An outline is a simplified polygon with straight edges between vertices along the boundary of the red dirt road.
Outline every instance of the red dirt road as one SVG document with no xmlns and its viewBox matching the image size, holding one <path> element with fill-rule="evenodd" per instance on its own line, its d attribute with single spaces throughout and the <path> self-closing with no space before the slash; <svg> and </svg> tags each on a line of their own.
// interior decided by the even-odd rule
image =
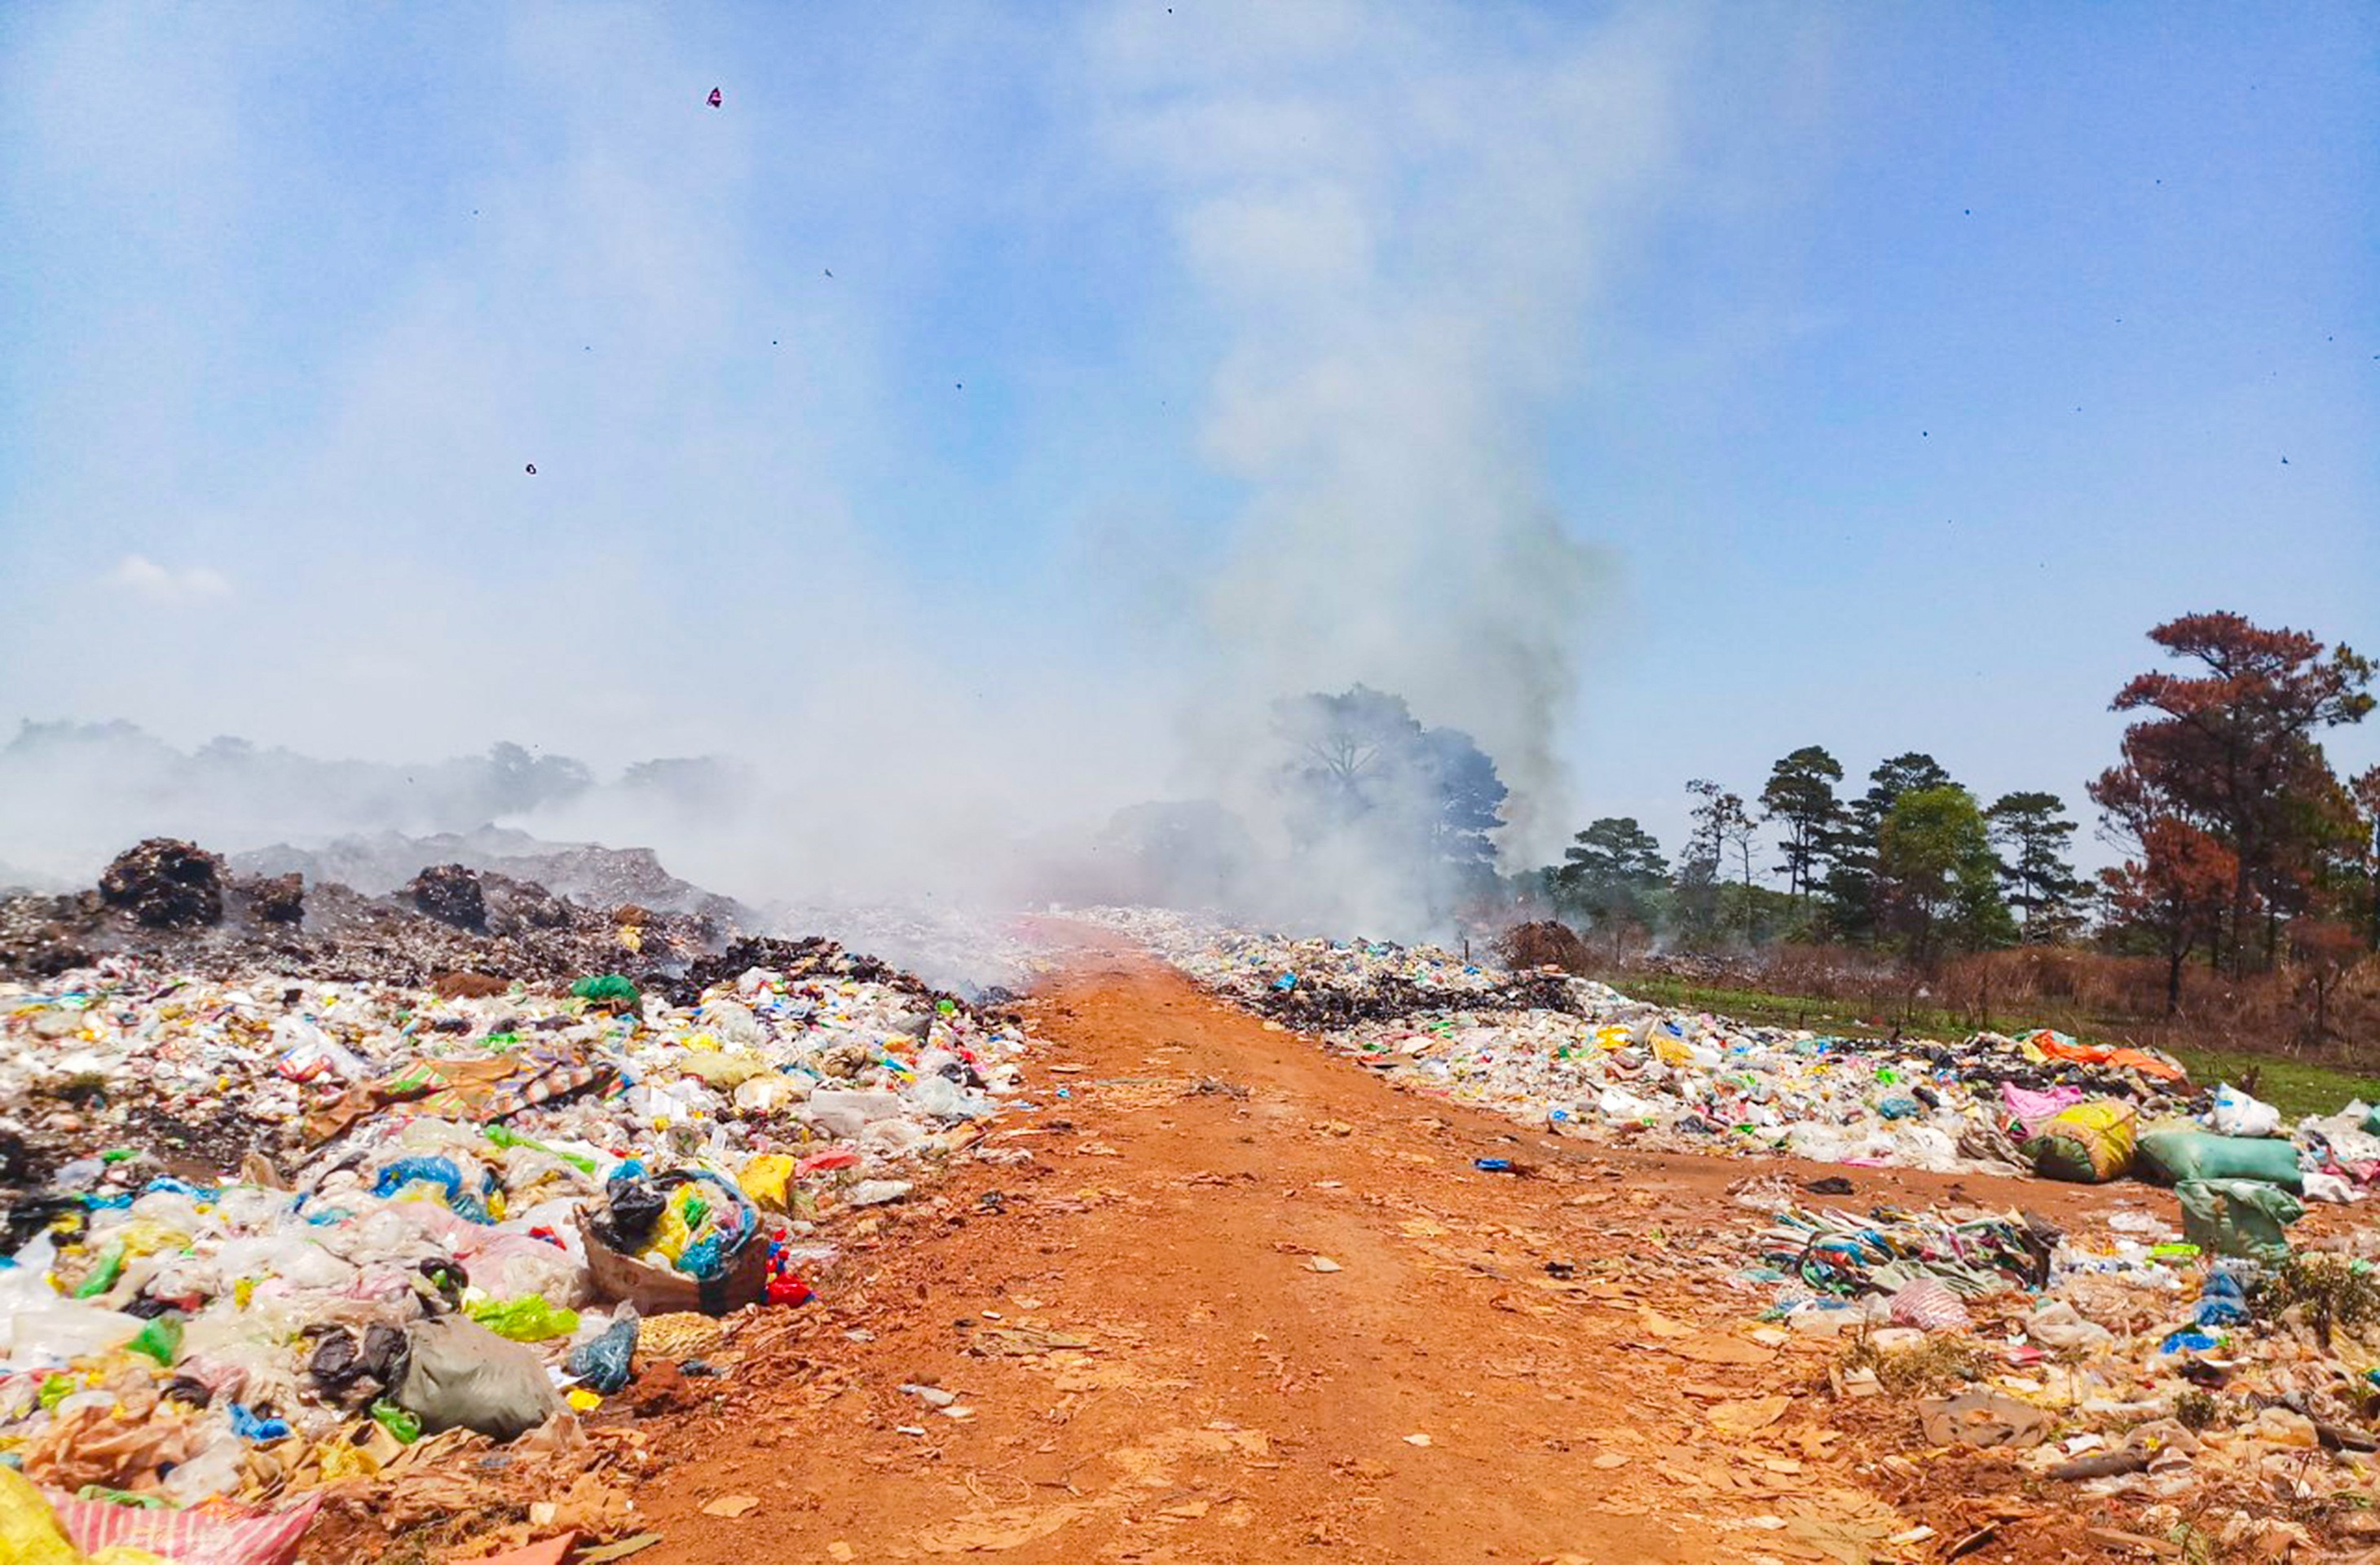
<svg viewBox="0 0 2380 1565">
<path fill-rule="evenodd" d="M 1050 1049 L 1029 1074 L 1044 1112 L 1009 1117 L 989 1145 L 1029 1151 L 1029 1166 L 966 1165 L 849 1253 L 827 1303 L 804 1311 L 747 1359 L 708 1407 L 649 1422 L 654 1463 L 636 1500 L 662 1541 L 639 1565 L 917 1559 L 972 1553 L 1011 1561 L 1621 1561 L 1853 1559 L 1912 1524 L 1875 1498 L 1817 1403 L 1833 1344 L 1761 1342 L 1745 1328 L 1767 1296 L 1730 1285 L 1754 1216 L 1725 1193 L 1745 1176 L 1828 1172 L 1802 1165 L 1641 1156 L 1527 1134 L 1500 1119 L 1398 1092 L 1305 1040 L 1220 1004 L 1146 956 L 1112 946 L 1087 948 L 1029 1007 Z M 1964 1194 L 1981 1202 L 2105 1209 L 2105 1192 L 1854 1170 L 1855 1205 Z M 900 1389 L 907 1382 L 952 1393 L 960 1419 Z M 1480 1156 L 1531 1165 L 1528 1177 L 1475 1171 Z"/>
</svg>

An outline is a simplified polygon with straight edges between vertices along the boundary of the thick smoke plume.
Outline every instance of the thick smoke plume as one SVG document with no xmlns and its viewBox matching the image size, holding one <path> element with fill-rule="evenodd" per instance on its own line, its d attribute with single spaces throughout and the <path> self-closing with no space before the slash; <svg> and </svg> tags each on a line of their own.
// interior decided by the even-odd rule
<svg viewBox="0 0 2380 1565">
<path fill-rule="evenodd" d="M 1411 865 L 1294 859 L 1281 795 L 1275 701 L 1363 684 L 1402 695 L 1422 724 L 1473 734 L 1512 789 L 1497 845 L 1508 867 L 1540 861 L 1572 825 L 1561 750 L 1598 581 L 1591 519 L 1556 514 L 1546 409 L 1575 380 L 1602 272 L 1678 160 L 1676 93 L 1704 43 L 1666 19 L 1506 29 L 1434 6 L 1357 3 L 1211 7 L 1194 29 L 1137 5 L 1050 33 L 969 12 L 889 39 L 877 20 L 809 41 L 838 70 L 803 92 L 730 87 L 722 110 L 700 106 L 718 67 L 652 14 L 527 12 L 469 44 L 304 27 L 256 50 L 204 13 L 179 13 L 158 36 L 68 11 L 18 30 L 0 103 L 79 103 L 71 116 L 0 110 L 10 204 L 56 294 L 31 350 L 61 371 L 0 433 L 45 458 L 6 493 L 17 612 L 0 628 L 0 718 L 137 722 L 106 737 L 35 729 L 0 760 L 0 865 L 36 880 L 79 879 L 134 836 L 173 831 L 225 852 L 354 833 L 518 826 L 543 837 L 657 846 L 673 871 L 749 903 L 1086 900 L 1127 885 L 1273 916 L 1420 933 Z M 1084 320 L 1037 317 L 1049 343 L 951 331 L 951 292 L 1024 210 L 1039 214 L 1056 273 L 1120 210 L 1153 296 L 1106 360 L 1148 367 L 1187 405 L 1089 433 L 1038 423 L 1037 369 Z M 372 136 L 291 141 L 284 91 L 346 104 L 395 57 L 406 80 L 473 82 L 423 101 L 423 188 L 390 208 Z M 947 81 L 981 79 L 994 60 L 1027 106 L 990 139 Z M 919 454 L 983 448 L 1014 455 L 1015 492 L 974 489 Z M 1157 884 L 1129 809 L 1188 800 Z M 316 255 L 270 248 L 300 231 L 359 239 L 334 286 Z M 1037 474 L 1095 466 L 1042 517 Z M 719 758 L 711 771 L 638 770 L 668 757 Z M 1181 470 L 1153 499 L 1137 476 L 1160 459 Z M 144 259 L 171 255 L 172 299 Z"/>
<path fill-rule="evenodd" d="M 1220 793 L 1261 820 L 1272 775 L 1237 763 L 1271 754 L 1245 695 L 1368 685 L 1404 695 L 1423 721 L 1467 729 L 1497 761 L 1512 791 L 1500 847 L 1509 865 L 1541 863 L 1573 826 L 1560 734 L 1576 698 L 1579 648 L 1593 625 L 1600 562 L 1548 496 L 1547 401 L 1573 380 L 1600 267 L 1673 151 L 1672 75 L 1689 51 L 1666 26 L 1624 23 L 1522 53 L 1478 53 L 1425 14 L 1326 8 L 1250 17 L 1227 44 L 1182 51 L 1155 16 L 1122 22 L 1109 37 L 1111 137 L 1157 182 L 1189 270 L 1228 334 L 1200 442 L 1210 461 L 1245 491 L 1232 552 L 1201 593 L 1220 654 L 1217 682 L 1196 710 L 1191 786 Z M 1366 910 L 1366 865 L 1333 865 L 1340 912 Z M 1405 866 L 1374 865 L 1384 885 L 1411 880 Z M 1315 60 L 1332 61 L 1329 90 L 1315 90 Z"/>
</svg>

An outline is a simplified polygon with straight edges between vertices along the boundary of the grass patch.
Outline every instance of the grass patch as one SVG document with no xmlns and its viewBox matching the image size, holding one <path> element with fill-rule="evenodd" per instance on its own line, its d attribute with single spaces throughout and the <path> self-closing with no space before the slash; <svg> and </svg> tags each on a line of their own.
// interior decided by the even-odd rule
<svg viewBox="0 0 2380 1565">
<path fill-rule="evenodd" d="M 1897 1026 L 1908 1037 L 1956 1041 L 1977 1030 L 1963 1015 L 1946 1010 L 1894 1005 L 1866 1011 L 1856 1001 L 1698 984 L 1658 975 L 1630 975 L 1612 978 L 1613 986 L 1631 998 L 1674 1008 L 1707 1012 L 1754 1025 L 1800 1028 L 1852 1038 L 1884 1038 Z M 2274 1054 L 2175 1045 L 2168 1049 L 2189 1070 L 2192 1083 L 2208 1087 L 2225 1080 L 2241 1086 L 2253 1074 L 2256 1095 L 2279 1108 L 2287 1119 L 2335 1112 L 2354 1098 L 2380 1104 L 2380 1076 Z M 2123 1042 L 2071 1017 L 2051 1014 L 2026 1024 L 1994 1018 L 2000 1031 L 2046 1025 L 2070 1033 L 2089 1044 Z"/>
<path fill-rule="evenodd" d="M 2304 1114 L 2332 1114 L 2352 1099 L 2380 1104 L 2380 1077 L 2280 1056 L 2242 1051 L 2177 1047 L 2171 1051 L 2190 1070 L 2193 1082 L 2210 1086 L 2227 1080 L 2238 1086 L 2252 1073 L 2256 1073 L 2256 1096 L 2282 1109 L 2285 1118 L 2292 1122 Z"/>
<path fill-rule="evenodd" d="M 1982 1378 L 1993 1367 L 1993 1358 L 1982 1343 L 1968 1336 L 1946 1334 L 1931 1338 L 1922 1346 L 1892 1354 L 1880 1352 L 1864 1333 L 1841 1353 L 1840 1362 L 1845 1369 L 1873 1369 L 1884 1391 L 1899 1398 L 1933 1393 Z"/>
<path fill-rule="evenodd" d="M 2295 1254 L 2255 1291 L 2260 1312 L 2275 1316 L 2292 1306 L 2304 1305 L 2305 1319 L 2325 1338 L 2334 1326 L 2353 1329 L 2380 1319 L 2380 1274 L 2364 1265 L 2341 1256 L 2316 1254 Z"/>
</svg>

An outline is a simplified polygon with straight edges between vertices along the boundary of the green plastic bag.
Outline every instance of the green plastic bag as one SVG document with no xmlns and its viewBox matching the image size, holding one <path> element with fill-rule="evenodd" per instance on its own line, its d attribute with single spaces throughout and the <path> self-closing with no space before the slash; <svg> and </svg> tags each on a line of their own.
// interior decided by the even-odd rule
<svg viewBox="0 0 2380 1565">
<path fill-rule="evenodd" d="M 2302 1177 L 2295 1145 L 2283 1139 L 2226 1136 L 2193 1129 L 2162 1129 L 2143 1133 L 2138 1143 L 2138 1161 L 2149 1177 L 2161 1183 L 2173 1184 L 2217 1180 L 2252 1180 L 2278 1185 L 2295 1195 L 2302 1191 Z"/>
<path fill-rule="evenodd" d="M 168 1314 L 151 1319 L 129 1344 L 129 1351 L 149 1356 L 162 1367 L 171 1367 L 178 1353 L 184 1334 L 183 1321 L 179 1316 Z"/>
<path fill-rule="evenodd" d="M 119 1280 L 125 1268 L 126 1256 L 122 1244 L 111 1243 L 102 1250 L 96 1265 L 71 1294 L 78 1300 L 91 1299 L 105 1293 Z"/>
<path fill-rule="evenodd" d="M 544 1143 L 519 1134 L 500 1122 L 485 1126 L 484 1134 L 493 1144 L 503 1148 L 527 1147 L 552 1156 L 590 1175 L 597 1171 L 598 1164 L 591 1159 L 548 1146 Z"/>
<path fill-rule="evenodd" d="M 533 1342 L 574 1334 L 580 1321 L 576 1310 L 553 1307 L 541 1296 L 533 1294 L 507 1301 L 488 1301 L 468 1309 L 469 1317 L 499 1336 L 519 1342 Z"/>
<path fill-rule="evenodd" d="M 583 977 L 573 984 L 571 993 L 576 998 L 596 1003 L 613 1005 L 623 1009 L 635 1006 L 640 1001 L 640 992 L 632 981 L 618 973 Z"/>
<path fill-rule="evenodd" d="M 2290 1253 L 2285 1229 L 2303 1216 L 2304 1207 L 2298 1198 L 2274 1184 L 2253 1180 L 2204 1180 L 2178 1184 L 2185 1240 L 2215 1254 L 2275 1263 Z"/>
<path fill-rule="evenodd" d="M 419 1439 L 422 1432 L 419 1420 L 408 1411 L 390 1401 L 381 1401 L 374 1402 L 370 1410 L 371 1418 L 402 1445 L 411 1445 Z"/>
</svg>

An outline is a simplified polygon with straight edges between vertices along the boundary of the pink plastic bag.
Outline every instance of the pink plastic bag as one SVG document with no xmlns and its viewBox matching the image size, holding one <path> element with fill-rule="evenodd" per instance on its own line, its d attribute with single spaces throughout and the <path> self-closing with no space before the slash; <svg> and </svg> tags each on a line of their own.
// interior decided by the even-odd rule
<svg viewBox="0 0 2380 1565">
<path fill-rule="evenodd" d="M 283 1512 L 264 1513 L 236 1506 L 210 1505 L 185 1510 L 145 1510 L 101 1501 L 55 1499 L 54 1508 L 71 1542 L 87 1554 L 113 1545 L 140 1548 L 164 1557 L 177 1565 L 290 1565 L 322 1501 L 319 1494 Z"/>
<path fill-rule="evenodd" d="M 2038 1124 L 2054 1117 L 2065 1109 L 2084 1100 L 2086 1094 L 2080 1086 L 2065 1086 L 2036 1091 L 2003 1083 L 2003 1098 L 2017 1140 L 2028 1139 Z"/>
</svg>

